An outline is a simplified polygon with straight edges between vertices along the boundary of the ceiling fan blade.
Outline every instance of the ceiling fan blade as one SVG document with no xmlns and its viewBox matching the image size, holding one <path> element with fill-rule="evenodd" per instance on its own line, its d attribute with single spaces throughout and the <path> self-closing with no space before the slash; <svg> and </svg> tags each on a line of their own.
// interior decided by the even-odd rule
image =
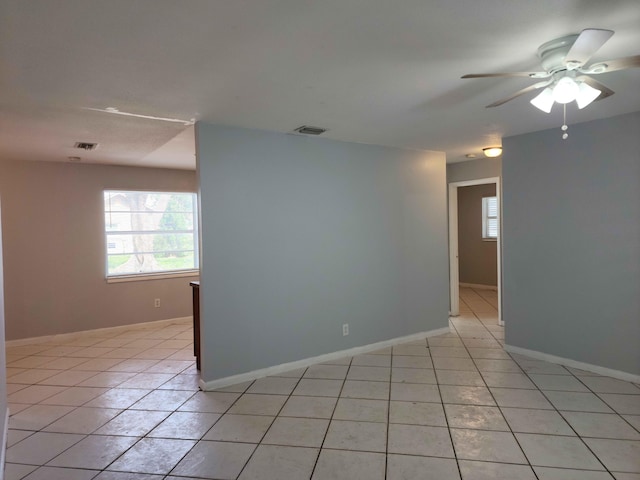
<svg viewBox="0 0 640 480">
<path fill-rule="evenodd" d="M 530 92 L 547 86 L 551 84 L 553 80 L 548 80 L 550 81 L 539 82 L 528 87 L 522 89 L 516 92 L 510 96 L 497 101 L 491 104 L 486 106 L 486 108 L 490 108 L 499 106 L 503 104 L 520 96 Z"/>
<path fill-rule="evenodd" d="M 576 78 L 577 81 L 581 81 L 594 88 L 601 91 L 600 95 L 595 99 L 595 101 L 604 99 L 614 94 L 615 92 L 603 84 L 586 75 L 584 75 Z"/>
<path fill-rule="evenodd" d="M 631 68 L 640 68 L 640 55 L 636 55 L 617 59 L 600 62 L 591 66 L 587 69 L 583 73 L 594 74 L 604 73 Z"/>
<path fill-rule="evenodd" d="M 546 78 L 550 76 L 550 74 L 546 72 L 508 72 L 504 73 L 497 73 L 475 74 L 467 74 L 461 77 L 461 78 L 465 79 L 470 78 L 482 78 L 505 77 L 517 77 L 540 78 Z"/>
<path fill-rule="evenodd" d="M 613 31 L 601 29 L 585 29 L 580 34 L 567 54 L 564 62 L 566 66 L 568 64 L 583 65 L 594 55 L 597 50 L 603 46 L 614 33 Z"/>
</svg>

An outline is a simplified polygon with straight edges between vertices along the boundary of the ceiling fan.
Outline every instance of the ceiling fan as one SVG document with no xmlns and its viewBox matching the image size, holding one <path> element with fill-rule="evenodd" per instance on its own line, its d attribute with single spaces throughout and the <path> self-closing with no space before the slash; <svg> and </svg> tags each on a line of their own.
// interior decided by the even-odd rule
<svg viewBox="0 0 640 480">
<path fill-rule="evenodd" d="M 640 55 L 631 56 L 597 63 L 587 66 L 587 62 L 609 39 L 615 32 L 608 30 L 591 28 L 582 30 L 580 34 L 568 35 L 542 44 L 537 51 L 544 71 L 536 72 L 525 72 L 470 74 L 465 75 L 461 78 L 508 77 L 526 77 L 544 80 L 522 89 L 507 97 L 492 103 L 487 108 L 498 106 L 527 93 L 543 88 L 544 90 L 530 101 L 534 106 L 549 114 L 554 103 L 566 104 L 575 100 L 578 108 L 582 109 L 594 101 L 606 98 L 614 94 L 612 90 L 591 76 L 640 66 Z"/>
</svg>

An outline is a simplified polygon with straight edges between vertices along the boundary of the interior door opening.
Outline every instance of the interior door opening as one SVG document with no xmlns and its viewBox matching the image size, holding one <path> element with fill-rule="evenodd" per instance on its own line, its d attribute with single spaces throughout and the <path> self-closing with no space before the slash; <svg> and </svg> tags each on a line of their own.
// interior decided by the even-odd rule
<svg viewBox="0 0 640 480">
<path fill-rule="evenodd" d="M 502 270 L 501 266 L 502 254 L 501 229 L 502 208 L 500 179 L 499 176 L 475 180 L 449 183 L 449 233 L 450 275 L 450 314 L 453 316 L 458 316 L 460 312 L 459 296 L 460 278 L 459 240 L 458 217 L 459 213 L 458 208 L 458 188 L 467 186 L 495 184 L 495 193 L 497 201 L 498 225 L 497 232 L 496 245 L 497 253 L 496 257 L 498 306 L 498 321 L 499 325 L 504 325 L 504 321 L 502 315 Z"/>
</svg>

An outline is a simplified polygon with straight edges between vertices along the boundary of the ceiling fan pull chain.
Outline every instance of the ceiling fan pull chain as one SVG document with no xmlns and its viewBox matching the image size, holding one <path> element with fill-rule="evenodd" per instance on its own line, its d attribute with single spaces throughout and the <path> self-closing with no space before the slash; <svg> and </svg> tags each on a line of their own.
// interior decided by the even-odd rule
<svg viewBox="0 0 640 480">
<path fill-rule="evenodd" d="M 561 128 L 562 131 L 564 132 L 562 136 L 562 139 L 565 140 L 568 138 L 568 132 L 567 134 L 568 127 L 566 124 L 566 104 L 563 104 L 563 124 Z"/>
</svg>

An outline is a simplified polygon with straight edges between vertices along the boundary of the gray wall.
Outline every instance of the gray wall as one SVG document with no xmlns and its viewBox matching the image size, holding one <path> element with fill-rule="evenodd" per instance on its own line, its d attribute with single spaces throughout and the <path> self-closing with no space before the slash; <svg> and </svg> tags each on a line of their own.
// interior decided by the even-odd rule
<svg viewBox="0 0 640 480">
<path fill-rule="evenodd" d="M 504 312 L 507 344 L 635 374 L 640 373 L 640 113 L 636 113 L 569 126 L 569 139 L 563 141 L 558 128 L 504 139 L 503 186 L 503 229 Z"/>
<path fill-rule="evenodd" d="M 502 176 L 502 157 L 495 157 L 493 158 L 483 158 L 479 159 L 447 164 L 447 183 L 449 183 L 487 178 Z"/>
<path fill-rule="evenodd" d="M 194 277 L 106 284 L 105 277 L 103 200 L 103 189 L 161 189 L 181 191 L 196 191 L 195 172 L 176 170 L 29 161 L 13 162 L 0 162 L 0 188 L 3 198 L 3 241 L 5 260 L 6 339 L 15 339 L 129 324 L 191 315 L 191 293 L 188 284 Z M 153 308 L 153 298 L 161 298 L 161 308 Z"/>
<path fill-rule="evenodd" d="M 197 159 L 202 207 L 202 278 L 203 380 L 207 381 L 366 344 L 447 326 L 448 304 L 445 173 L 445 159 L 442 153 L 412 151 L 197 123 L 196 128 Z M 350 323 L 350 336 L 342 337 L 343 323 Z"/>
<path fill-rule="evenodd" d="M 4 435 L 6 426 L 8 404 L 7 397 L 6 374 L 6 359 L 5 336 L 5 313 L 4 292 L 3 269 L 3 251 L 2 244 L 0 241 L 0 439 Z M 0 200 L 0 240 L 2 237 L 2 203 Z M 5 445 L 0 440 L 0 449 Z M 0 469 L 4 469 L 4 464 L 0 464 Z M 0 474 L 1 479 L 3 474 Z"/>
<path fill-rule="evenodd" d="M 497 241 L 482 240 L 482 197 L 496 196 L 496 185 L 492 184 L 458 187 L 458 243 L 459 265 L 459 282 L 492 286 L 497 286 Z"/>
</svg>

